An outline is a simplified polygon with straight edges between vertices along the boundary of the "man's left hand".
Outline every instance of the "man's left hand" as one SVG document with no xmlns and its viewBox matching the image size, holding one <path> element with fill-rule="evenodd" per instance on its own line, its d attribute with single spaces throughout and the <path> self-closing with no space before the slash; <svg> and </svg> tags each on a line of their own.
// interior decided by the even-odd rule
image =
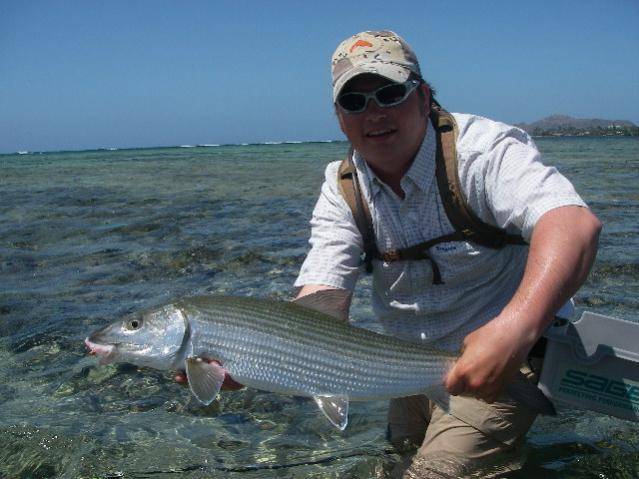
<svg viewBox="0 0 639 479">
<path fill-rule="evenodd" d="M 506 382 L 512 378 L 525 360 L 530 348 L 530 338 L 520 338 L 518 332 L 498 317 L 491 321 L 466 336 L 463 343 L 461 355 L 449 372 L 445 380 L 446 389 L 453 395 L 467 395 L 476 397 L 490 403 L 495 401 L 501 392 Z"/>
</svg>

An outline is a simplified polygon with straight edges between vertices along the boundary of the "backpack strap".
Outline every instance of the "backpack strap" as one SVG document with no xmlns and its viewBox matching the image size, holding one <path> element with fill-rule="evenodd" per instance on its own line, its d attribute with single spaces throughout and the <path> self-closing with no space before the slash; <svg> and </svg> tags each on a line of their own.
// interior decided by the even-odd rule
<svg viewBox="0 0 639 479">
<path fill-rule="evenodd" d="M 367 204 L 361 192 L 357 171 L 352 159 L 354 150 L 351 145 L 347 156 L 340 164 L 338 172 L 338 185 L 342 196 L 348 205 L 354 217 L 357 227 L 361 234 L 364 245 L 364 260 L 367 273 L 372 273 L 372 259 L 379 256 L 379 252 L 375 240 L 372 218 Z"/>
<path fill-rule="evenodd" d="M 482 246 L 499 250 L 508 244 L 527 244 L 520 235 L 509 234 L 504 230 L 484 222 L 475 214 L 469 206 L 462 189 L 459 177 L 456 147 L 456 139 L 458 135 L 457 125 L 452 114 L 434 105 L 431 109 L 431 119 L 437 133 L 436 176 L 439 190 L 446 215 L 455 229 L 456 237 L 452 240 L 471 241 Z"/>
</svg>

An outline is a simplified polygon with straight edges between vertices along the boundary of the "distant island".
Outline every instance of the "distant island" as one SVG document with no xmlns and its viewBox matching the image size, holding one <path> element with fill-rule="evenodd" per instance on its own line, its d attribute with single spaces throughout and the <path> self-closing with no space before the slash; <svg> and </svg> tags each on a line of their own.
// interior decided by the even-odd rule
<svg viewBox="0 0 639 479">
<path fill-rule="evenodd" d="M 531 123 L 517 123 L 516 126 L 524 130 L 531 135 L 544 137 L 555 136 L 639 136 L 639 127 L 630 121 L 620 120 L 590 119 L 580 119 L 571 117 L 566 115 L 556 114 Z"/>
</svg>

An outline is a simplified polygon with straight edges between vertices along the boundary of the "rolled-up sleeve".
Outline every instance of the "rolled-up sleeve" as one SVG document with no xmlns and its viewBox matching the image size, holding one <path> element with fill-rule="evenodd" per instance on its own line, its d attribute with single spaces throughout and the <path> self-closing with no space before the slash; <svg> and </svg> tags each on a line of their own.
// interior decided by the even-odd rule
<svg viewBox="0 0 639 479">
<path fill-rule="evenodd" d="M 321 284 L 346 289 L 352 291 L 357 280 L 362 250 L 362 239 L 349 208 L 339 192 L 337 182 L 337 173 L 340 162 L 333 162 L 328 165 L 325 171 L 325 179 L 310 222 L 311 234 L 309 241 L 311 248 L 300 270 L 295 286 L 300 287 L 307 284 Z"/>
</svg>

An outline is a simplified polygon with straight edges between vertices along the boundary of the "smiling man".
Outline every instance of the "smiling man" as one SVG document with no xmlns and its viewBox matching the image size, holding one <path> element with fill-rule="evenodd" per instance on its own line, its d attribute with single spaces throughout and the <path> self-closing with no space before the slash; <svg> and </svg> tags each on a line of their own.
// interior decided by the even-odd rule
<svg viewBox="0 0 639 479">
<path fill-rule="evenodd" d="M 528 367 L 531 351 L 560 310 L 583 283 L 595 257 L 600 224 L 565 177 L 554 168 L 545 166 L 531 138 L 519 129 L 470 114 L 449 114 L 438 106 L 411 47 L 394 32 L 362 32 L 341 42 L 332 59 L 333 96 L 338 122 L 353 148 L 346 163 L 334 162 L 327 166 L 324 184 L 311 221 L 311 248 L 296 281 L 300 297 L 324 289 L 340 289 L 351 295 L 364 262 L 373 276 L 372 307 L 386 334 L 462 353 L 443 382 L 453 396 L 449 415 L 422 396 L 392 400 L 389 412 L 389 439 L 396 444 L 413 443 L 420 447 L 406 475 L 422 477 L 455 477 L 510 453 L 516 453 L 535 417 L 535 411 L 503 391 L 522 371 L 534 381 L 534 374 Z M 457 211 L 465 205 L 473 224 L 466 228 Z"/>
</svg>

